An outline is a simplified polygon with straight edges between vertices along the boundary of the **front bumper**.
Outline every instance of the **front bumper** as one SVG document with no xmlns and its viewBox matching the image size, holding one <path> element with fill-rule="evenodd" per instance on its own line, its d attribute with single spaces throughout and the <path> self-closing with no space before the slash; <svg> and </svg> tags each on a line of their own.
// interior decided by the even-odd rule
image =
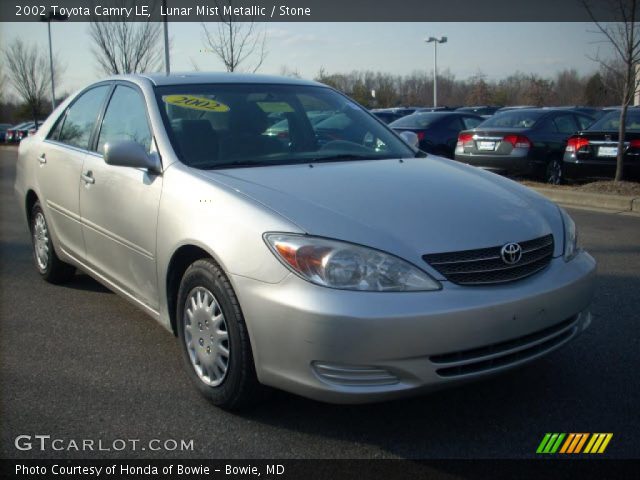
<svg viewBox="0 0 640 480">
<path fill-rule="evenodd" d="M 359 403 L 399 397 L 489 375 L 533 360 L 565 344 L 588 326 L 591 317 L 587 310 L 594 291 L 596 263 L 585 251 L 569 262 L 556 257 L 543 272 L 513 283 L 483 287 L 462 287 L 444 281 L 442 291 L 402 293 L 353 292 L 317 287 L 291 274 L 279 284 L 268 284 L 238 276 L 232 278 L 248 326 L 258 377 L 262 383 L 317 400 L 340 403 Z"/>
</svg>

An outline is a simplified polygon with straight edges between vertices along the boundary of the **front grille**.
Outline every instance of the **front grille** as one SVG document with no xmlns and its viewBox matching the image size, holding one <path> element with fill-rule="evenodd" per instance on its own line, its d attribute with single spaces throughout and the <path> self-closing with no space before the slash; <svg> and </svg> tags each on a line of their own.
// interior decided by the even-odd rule
<svg viewBox="0 0 640 480">
<path fill-rule="evenodd" d="M 554 247 L 553 235 L 550 234 L 539 238 L 519 243 L 522 249 L 522 257 L 515 265 L 509 265 L 503 261 L 501 255 L 502 246 L 471 250 L 423 255 L 423 259 L 448 280 L 459 285 L 483 285 L 510 282 L 530 276 L 546 267 L 552 258 Z"/>
<path fill-rule="evenodd" d="M 507 341 L 472 349 L 431 356 L 430 360 L 441 367 L 436 370 L 437 374 L 444 377 L 452 377 L 483 372 L 511 365 L 536 356 L 564 343 L 574 336 L 577 331 L 576 323 L 578 319 L 577 315 L 557 324 L 540 331 Z"/>
</svg>

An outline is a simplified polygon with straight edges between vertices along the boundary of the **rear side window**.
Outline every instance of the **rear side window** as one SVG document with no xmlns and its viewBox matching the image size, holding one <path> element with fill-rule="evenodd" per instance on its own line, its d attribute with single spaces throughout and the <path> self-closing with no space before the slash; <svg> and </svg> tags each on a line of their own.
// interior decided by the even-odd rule
<svg viewBox="0 0 640 480">
<path fill-rule="evenodd" d="M 118 84 L 111 98 L 105 113 L 98 138 L 97 152 L 104 153 L 105 144 L 128 140 L 134 141 L 142 145 L 148 153 L 151 147 L 151 132 L 148 124 L 144 99 L 139 92 L 132 88 Z"/>
<path fill-rule="evenodd" d="M 485 120 L 473 117 L 463 117 L 464 128 L 467 129 L 472 129 L 474 128 L 484 121 Z"/>
<path fill-rule="evenodd" d="M 558 132 L 565 134 L 571 134 L 576 132 L 577 128 L 572 115 L 564 114 L 566 115 L 561 115 L 554 117 L 553 122 Z"/>
<path fill-rule="evenodd" d="M 591 117 L 586 116 L 582 115 L 576 115 L 575 117 L 579 126 L 580 130 L 583 130 L 588 128 L 594 121 Z"/>
<path fill-rule="evenodd" d="M 390 124 L 391 127 L 398 128 L 426 128 L 430 127 L 433 123 L 441 119 L 442 115 L 435 113 L 417 113 L 405 116 L 397 120 Z"/>
<path fill-rule="evenodd" d="M 512 110 L 496 114 L 483 123 L 483 127 L 515 128 L 532 128 L 543 114 L 543 112 L 528 110 Z"/>
<path fill-rule="evenodd" d="M 71 105 L 67 111 L 60 131 L 57 140 L 68 145 L 84 149 L 88 149 L 91 135 L 100 109 L 103 103 L 110 86 L 102 85 L 91 89 L 83 94 Z"/>
<path fill-rule="evenodd" d="M 452 118 L 448 119 L 444 122 L 444 127 L 450 130 L 459 131 L 465 128 L 464 127 L 461 117 L 453 116 Z"/>
</svg>

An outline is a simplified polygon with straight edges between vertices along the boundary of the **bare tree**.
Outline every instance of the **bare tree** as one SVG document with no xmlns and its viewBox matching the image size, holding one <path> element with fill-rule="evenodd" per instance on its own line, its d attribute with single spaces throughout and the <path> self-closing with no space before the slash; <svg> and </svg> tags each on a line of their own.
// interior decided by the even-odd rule
<svg viewBox="0 0 640 480">
<path fill-rule="evenodd" d="M 301 78 L 301 75 L 297 69 L 293 69 L 285 65 L 280 66 L 279 75 L 284 76 L 296 78 Z"/>
<path fill-rule="evenodd" d="M 0 63 L 0 85 L 4 85 L 3 86 L 7 84 L 7 78 L 3 70 L 3 65 L 4 64 Z M 0 88 L 0 103 L 3 103 L 5 96 L 5 90 L 4 88 Z"/>
<path fill-rule="evenodd" d="M 260 68 L 267 55 L 266 46 L 267 33 L 266 28 L 263 24 L 253 21 L 245 21 L 245 17 L 239 17 L 233 13 L 233 0 L 216 0 L 220 15 L 220 19 L 210 31 L 206 23 L 202 22 L 203 36 L 203 42 L 208 51 L 216 55 L 222 62 L 227 71 L 232 72 L 241 70 L 255 72 Z"/>
<path fill-rule="evenodd" d="M 33 116 L 34 122 L 37 122 L 39 117 L 47 111 L 49 89 L 51 80 L 51 74 L 47 54 L 35 45 L 26 45 L 21 39 L 17 38 L 5 47 L 2 51 L 4 62 L 8 71 L 7 75 L 12 85 Z M 53 68 L 54 81 L 58 82 L 62 69 L 57 57 L 54 57 Z"/>
<path fill-rule="evenodd" d="M 624 172 L 624 145 L 626 130 L 626 116 L 628 108 L 640 86 L 640 76 L 636 76 L 635 67 L 640 61 L 640 25 L 638 21 L 638 0 L 608 0 L 608 10 L 614 13 L 617 21 L 604 23 L 597 19 L 593 7 L 588 0 L 582 0 L 584 6 L 595 25 L 602 42 L 612 47 L 614 54 L 614 60 L 608 59 L 602 59 L 598 53 L 590 59 L 599 63 L 602 68 L 618 79 L 622 87 L 621 98 L 621 107 L 618 135 L 618 148 L 615 181 L 622 181 Z M 616 64 L 621 65 L 621 68 L 616 68 Z"/>
<path fill-rule="evenodd" d="M 160 41 L 161 29 L 160 23 L 154 22 L 127 22 L 124 15 L 108 16 L 101 16 L 99 22 L 96 18 L 90 24 L 89 32 L 93 42 L 92 50 L 98 63 L 99 69 L 107 75 L 116 74 L 139 73 L 160 70 L 163 61 L 162 46 Z M 120 6 L 132 6 L 136 3 L 128 0 L 120 0 Z"/>
</svg>

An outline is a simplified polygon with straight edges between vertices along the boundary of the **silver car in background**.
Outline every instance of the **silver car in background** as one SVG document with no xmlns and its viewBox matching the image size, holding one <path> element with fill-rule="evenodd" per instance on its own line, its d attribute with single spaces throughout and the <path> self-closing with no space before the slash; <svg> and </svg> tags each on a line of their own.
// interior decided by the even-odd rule
<svg viewBox="0 0 640 480">
<path fill-rule="evenodd" d="M 198 389 L 215 404 L 232 410 L 258 401 L 270 386 L 328 402 L 353 403 L 389 399 L 486 376 L 531 361 L 567 343 L 588 326 L 595 276 L 595 260 L 577 246 L 576 228 L 568 213 L 538 194 L 500 176 L 415 150 L 363 108 L 330 87 L 297 79 L 235 74 L 116 76 L 94 84 L 71 97 L 53 113 L 35 135 L 21 142 L 15 188 L 32 236 L 35 264 L 42 278 L 54 283 L 65 282 L 79 268 L 141 308 L 179 338 L 186 368 Z M 310 122 L 311 114 L 327 114 L 321 122 Z M 268 130 L 278 123 L 277 136 Z"/>
</svg>

